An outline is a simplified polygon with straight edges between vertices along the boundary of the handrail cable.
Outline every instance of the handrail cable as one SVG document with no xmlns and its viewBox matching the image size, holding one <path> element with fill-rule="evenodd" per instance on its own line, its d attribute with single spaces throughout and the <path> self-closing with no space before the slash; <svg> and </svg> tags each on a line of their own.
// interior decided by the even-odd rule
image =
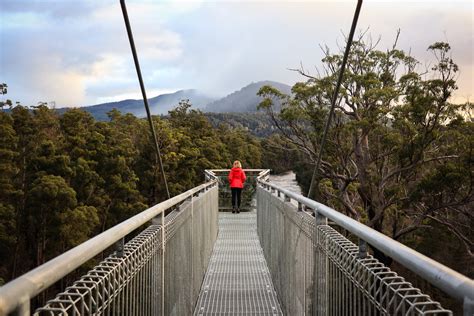
<svg viewBox="0 0 474 316">
<path fill-rule="evenodd" d="M 120 0 L 120 2 L 125 23 L 130 44 L 135 66 L 140 85 L 141 90 L 149 124 L 153 139 L 158 162 L 162 177 L 165 187 L 168 200 L 170 197 L 167 181 L 163 166 L 162 159 L 155 130 L 150 111 L 147 98 L 143 80 L 135 46 L 132 32 L 130 24 L 126 7 L 125 0 Z"/>
<path fill-rule="evenodd" d="M 308 194 L 309 199 L 315 199 L 315 184 L 317 175 L 322 158 L 323 151 L 327 136 L 329 128 L 334 112 L 336 101 L 342 81 L 345 68 L 350 50 L 357 23 L 363 0 L 358 0 L 357 6 L 354 15 L 349 36 L 347 42 L 343 59 L 339 72 L 338 79 L 334 93 L 331 100 L 331 106 L 328 118 L 325 127 L 321 142 L 317 161 L 313 173 Z"/>
</svg>

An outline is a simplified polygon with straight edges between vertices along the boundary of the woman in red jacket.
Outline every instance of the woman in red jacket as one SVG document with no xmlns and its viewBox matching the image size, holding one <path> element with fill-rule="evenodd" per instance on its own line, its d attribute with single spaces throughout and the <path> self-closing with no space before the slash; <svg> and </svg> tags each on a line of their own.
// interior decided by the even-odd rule
<svg viewBox="0 0 474 316">
<path fill-rule="evenodd" d="M 240 213 L 241 193 L 246 177 L 245 173 L 242 168 L 240 161 L 236 160 L 233 164 L 233 167 L 229 173 L 228 177 L 231 189 L 232 195 L 232 205 L 233 209 L 232 213 Z"/>
</svg>

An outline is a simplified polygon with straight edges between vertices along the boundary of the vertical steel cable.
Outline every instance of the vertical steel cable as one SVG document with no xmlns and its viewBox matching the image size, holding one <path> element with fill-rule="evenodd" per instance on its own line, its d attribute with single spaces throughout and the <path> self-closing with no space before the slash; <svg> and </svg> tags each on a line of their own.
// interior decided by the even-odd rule
<svg viewBox="0 0 474 316">
<path fill-rule="evenodd" d="M 164 183 L 168 200 L 170 197 L 170 195 L 165 174 L 164 170 L 160 151 L 151 114 L 149 107 L 145 89 L 142 77 L 139 63 L 135 46 L 132 32 L 125 3 L 125 0 L 120 0 L 123 15 L 131 48 L 135 66 L 140 85 L 141 90 L 149 124 L 153 139 L 158 162 L 162 177 L 163 183 Z"/>
<path fill-rule="evenodd" d="M 331 102 L 331 106 L 328 118 L 325 127 L 323 135 L 321 142 L 319 153 L 317 161 L 312 177 L 309 191 L 308 192 L 308 198 L 313 199 L 315 198 L 315 184 L 318 171 L 321 162 L 324 146 L 326 141 L 327 135 L 334 111 L 336 101 L 342 81 L 345 68 L 350 50 L 357 23 L 363 0 L 358 0 L 357 6 L 355 11 L 349 36 L 347 42 L 343 59 L 339 73 L 337 82 Z"/>
</svg>

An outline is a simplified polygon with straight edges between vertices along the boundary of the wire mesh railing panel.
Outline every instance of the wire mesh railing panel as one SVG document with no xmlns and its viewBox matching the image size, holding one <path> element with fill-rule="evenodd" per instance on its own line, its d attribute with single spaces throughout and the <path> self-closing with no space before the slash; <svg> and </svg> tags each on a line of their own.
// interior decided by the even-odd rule
<svg viewBox="0 0 474 316">
<path fill-rule="evenodd" d="M 71 314 L 80 315 L 104 314 L 143 315 L 138 307 L 144 305 L 149 306 L 150 309 L 157 310 L 156 302 L 161 302 L 161 291 L 156 290 L 161 278 L 160 268 L 156 267 L 152 271 L 150 262 L 161 262 L 161 233 L 162 227 L 158 225 L 151 225 L 124 246 L 122 254 L 114 253 L 96 266 L 80 279 L 42 307 L 36 310 L 35 315 L 67 315 Z M 150 281 L 146 286 L 139 284 L 143 277 L 143 270 L 149 271 L 148 277 Z M 140 297 L 137 293 L 143 293 Z"/>
<path fill-rule="evenodd" d="M 310 282 L 307 282 L 308 278 L 312 276 L 312 260 L 310 259 L 311 249 L 311 240 L 308 236 L 310 232 L 303 230 L 312 227 L 302 223 L 306 220 L 300 213 L 294 212 L 294 207 L 286 203 L 280 203 L 278 199 L 265 198 L 260 192 L 257 196 L 258 233 L 279 299 L 285 314 L 292 315 L 301 315 L 307 313 L 311 310 L 312 294 L 312 287 Z"/>
<path fill-rule="evenodd" d="M 172 211 L 165 217 L 158 217 L 152 224 L 114 253 L 101 262 L 64 291 L 35 311 L 35 315 L 187 315 L 192 314 L 217 234 L 218 186 L 214 185 L 197 192 L 187 199 L 172 207 Z"/>
<path fill-rule="evenodd" d="M 218 233 L 218 225 L 208 225 L 208 223 L 218 223 L 218 203 L 211 203 L 219 199 L 217 190 L 207 195 L 203 196 L 203 198 L 194 200 L 193 222 L 193 265 L 193 297 L 195 298 L 199 296 L 202 283 L 213 251 L 214 243 L 209 243 L 205 241 L 210 239 L 216 240 Z M 195 251 L 194 249 L 200 249 L 200 251 Z"/>
<path fill-rule="evenodd" d="M 192 307 L 189 303 L 193 301 L 191 296 L 192 292 L 191 280 L 192 278 L 192 254 L 191 250 L 192 246 L 192 228 L 191 207 L 188 205 L 185 209 L 180 211 L 179 215 L 167 224 L 174 233 L 171 235 L 166 235 L 165 254 L 165 289 L 164 293 L 165 297 L 164 301 L 165 305 L 165 315 L 187 315 Z"/>
<path fill-rule="evenodd" d="M 257 190 L 258 234 L 283 311 L 287 315 L 426 315 L 452 315 L 451 311 L 444 309 L 442 306 L 371 256 L 359 256 L 359 247 L 318 217 L 303 211 L 301 205 L 292 202 L 285 196 L 264 185 L 260 185 Z"/>
</svg>

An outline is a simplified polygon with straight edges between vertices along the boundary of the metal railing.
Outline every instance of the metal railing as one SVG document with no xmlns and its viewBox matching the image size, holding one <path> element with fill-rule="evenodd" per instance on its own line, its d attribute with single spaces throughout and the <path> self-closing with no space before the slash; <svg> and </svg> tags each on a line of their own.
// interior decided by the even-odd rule
<svg viewBox="0 0 474 316">
<path fill-rule="evenodd" d="M 440 303 L 435 301 L 367 253 L 367 243 L 379 250 L 450 296 L 459 300 L 464 308 L 464 315 L 474 315 L 474 281 L 409 248 L 398 242 L 324 205 L 264 181 L 259 181 L 257 192 L 257 211 L 258 233 L 279 299 L 285 314 L 292 315 L 452 315 L 451 311 L 443 308 Z M 352 240 L 358 240 L 358 246 L 335 229 L 344 230 Z M 336 227 L 331 227 L 328 223 L 328 218 Z"/>
<path fill-rule="evenodd" d="M 464 304 L 464 315 L 473 315 L 474 281 L 434 261 L 366 226 L 324 205 L 267 182 L 269 170 L 254 170 L 257 183 L 257 229 L 260 240 L 282 308 L 287 315 L 452 315 L 452 313 L 367 253 L 367 243 L 381 251 Z M 92 314 L 133 315 L 191 315 L 193 310 L 217 235 L 218 191 L 219 171 L 225 173 L 229 170 L 206 170 L 206 183 L 148 209 L 37 268 L 0 288 L 0 315 L 29 315 L 31 299 L 109 247 L 116 245 L 116 251 L 43 306 L 34 311 L 34 315 L 88 315 Z M 127 243 L 123 243 L 124 237 L 151 221 L 152 224 Z M 339 233 L 343 228 L 349 237 Z M 351 242 L 358 239 L 359 246 Z M 328 218 L 334 227 L 328 225 Z"/>
<path fill-rule="evenodd" d="M 34 311 L 34 315 L 90 315 L 94 314 L 133 315 L 191 315 L 205 274 L 214 243 L 217 237 L 218 189 L 217 182 L 213 180 L 152 207 L 121 223 L 18 278 L 0 288 L 0 315 L 30 315 L 30 300 L 103 251 L 114 245 L 118 245 L 117 250 L 44 306 Z M 124 245 L 123 240 L 125 236 L 151 221 L 153 223 Z"/>
</svg>

